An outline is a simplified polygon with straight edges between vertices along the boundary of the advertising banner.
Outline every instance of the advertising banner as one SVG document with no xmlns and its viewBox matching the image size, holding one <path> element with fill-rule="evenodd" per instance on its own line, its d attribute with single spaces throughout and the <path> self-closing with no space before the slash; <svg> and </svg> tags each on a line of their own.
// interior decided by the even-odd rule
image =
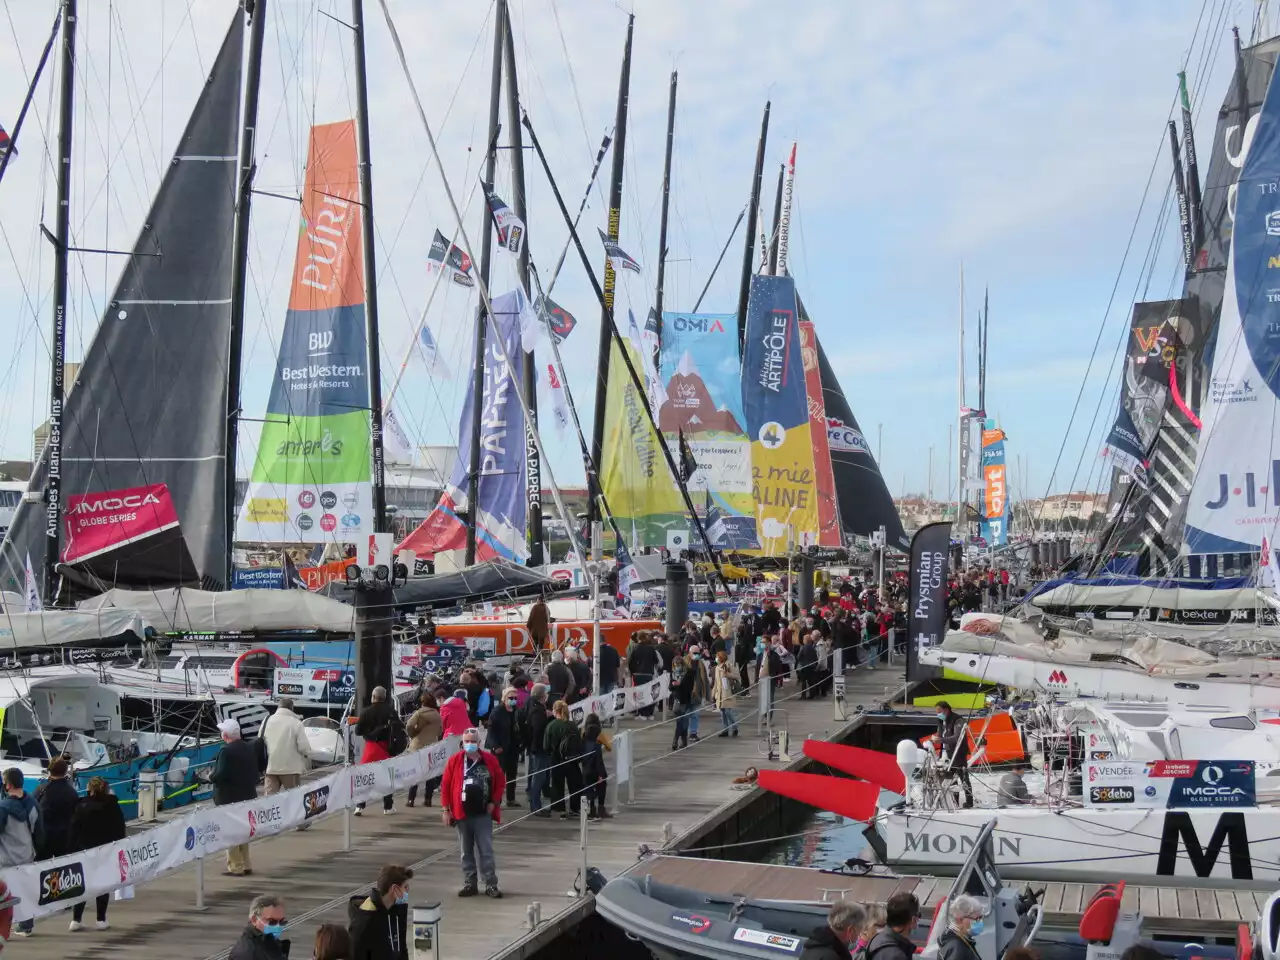
<svg viewBox="0 0 1280 960">
<path fill-rule="evenodd" d="M 1163 760 L 1159 761 L 1119 761 L 1091 762 L 1086 765 L 1085 802 L 1090 806 L 1128 805 L 1134 807 L 1166 808 L 1249 807 L 1256 805 L 1256 774 L 1254 761 L 1220 760 Z"/>
<path fill-rule="evenodd" d="M 800 319 L 799 326 L 806 392 L 817 485 L 819 529 L 818 534 L 818 546 L 842 547 L 842 540 L 828 430 L 815 330 L 812 321 Z"/>
<path fill-rule="evenodd" d="M 794 280 L 788 277 L 754 276 L 751 280 L 743 368 L 743 409 L 752 449 L 753 490 L 763 552 L 774 555 L 786 550 L 789 529 L 794 531 L 794 542 L 801 543 L 806 534 L 816 539 L 819 528 L 817 482 L 801 348 Z"/>
<path fill-rule="evenodd" d="M 982 436 L 982 467 L 984 482 L 983 509 L 980 534 L 989 547 L 1004 546 L 1008 539 L 1007 520 L 1008 498 L 1007 470 L 1005 451 L 1005 436 L 1000 429 L 986 429 Z"/>
<path fill-rule="evenodd" d="M 437 552 L 465 548 L 467 523 L 458 511 L 468 511 L 476 521 L 478 562 L 499 558 L 521 561 L 527 558 L 526 533 L 528 502 L 526 495 L 526 451 L 524 417 L 517 395 L 524 388 L 521 339 L 522 317 L 530 311 L 523 293 L 517 290 L 492 299 L 493 318 L 502 338 L 501 345 L 487 339 L 484 360 L 478 492 L 479 511 L 468 510 L 474 391 L 470 380 L 458 427 L 459 446 L 453 474 L 435 509 L 398 547 L 419 557 L 434 557 Z M 515 366 L 510 368 L 503 360 L 503 349 Z"/>
<path fill-rule="evenodd" d="M 276 566 L 260 566 L 258 567 L 237 567 L 232 571 L 231 589 L 284 589 L 286 585 L 284 568 Z"/>
<path fill-rule="evenodd" d="M 373 531 L 368 353 L 365 331 L 365 301 L 359 184 L 354 120 L 312 127 L 302 202 L 302 215 L 288 310 L 261 438 L 235 535 L 241 541 L 308 543 L 355 542 Z"/>
<path fill-rule="evenodd" d="M 69 496 L 64 517 L 65 539 L 62 560 L 68 563 L 77 562 L 178 526 L 179 520 L 166 485 L 162 483 L 126 489 Z"/>
<path fill-rule="evenodd" d="M 920 653 L 940 644 L 945 637 L 948 620 L 948 579 L 951 523 L 941 522 L 922 526 L 913 537 L 910 550 L 910 589 L 907 613 L 907 681 L 928 679 L 941 675 L 937 668 L 922 665 L 919 660 Z"/>
<path fill-rule="evenodd" d="M 714 548 L 730 551 L 759 547 L 752 491 L 751 446 L 746 432 L 742 404 L 741 366 L 736 338 L 736 316 L 725 314 L 687 314 L 664 312 L 659 376 L 666 396 L 658 411 L 658 422 L 672 450 L 677 450 L 681 433 L 697 466 L 686 484 L 696 503 L 708 499 L 720 524 L 713 530 L 708 519 L 708 535 Z"/>
</svg>

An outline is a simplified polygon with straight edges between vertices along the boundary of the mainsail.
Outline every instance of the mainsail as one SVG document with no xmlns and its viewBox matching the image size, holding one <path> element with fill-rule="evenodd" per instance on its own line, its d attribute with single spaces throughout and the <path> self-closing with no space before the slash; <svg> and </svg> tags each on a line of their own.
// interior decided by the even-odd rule
<svg viewBox="0 0 1280 960">
<path fill-rule="evenodd" d="M 65 506 L 64 574 L 74 580 L 125 586 L 159 587 L 217 581 L 226 565 L 225 499 L 227 358 L 230 333 L 233 221 L 239 131 L 243 17 L 237 10 L 118 284 L 64 403 L 61 472 Z M 44 556 L 44 504 L 24 502 L 18 508 L 3 545 L 3 584 L 10 589 L 21 588 L 25 556 Z M 47 447 L 30 481 L 31 492 L 43 493 L 49 468 Z"/>
<path fill-rule="evenodd" d="M 1186 540 L 1191 553 L 1253 552 L 1267 538 L 1273 539 L 1280 506 L 1280 458 L 1276 430 L 1280 409 L 1280 304 L 1273 278 L 1280 267 L 1280 202 L 1273 190 L 1280 177 L 1280 87 L 1272 80 L 1253 135 L 1245 150 L 1246 156 L 1235 199 L 1235 223 L 1229 248 L 1220 320 L 1217 327 L 1209 387 L 1202 406 L 1203 428 L 1200 455 L 1186 511 Z"/>
<path fill-rule="evenodd" d="M 303 543 L 350 542 L 374 531 L 370 456 L 369 367 L 365 320 L 365 299 L 355 122 L 349 120 L 312 127 L 302 205 L 302 215 L 288 310 L 262 434 L 236 531 L 238 540 Z"/>
</svg>

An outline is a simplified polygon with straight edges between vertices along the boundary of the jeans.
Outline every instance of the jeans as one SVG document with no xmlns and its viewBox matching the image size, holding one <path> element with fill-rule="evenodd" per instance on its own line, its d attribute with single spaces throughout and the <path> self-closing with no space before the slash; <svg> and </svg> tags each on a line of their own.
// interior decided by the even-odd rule
<svg viewBox="0 0 1280 960">
<path fill-rule="evenodd" d="M 462 868 L 465 885 L 477 886 L 477 859 L 479 863 L 479 872 L 483 877 L 486 886 L 496 887 L 498 883 L 494 858 L 492 840 L 492 832 L 493 820 L 489 813 L 464 817 L 456 823 L 459 836 Z"/>
<path fill-rule="evenodd" d="M 687 727 L 689 735 L 694 737 L 698 737 L 701 702 L 698 701 L 690 705 L 690 709 L 687 718 Z"/>
<path fill-rule="evenodd" d="M 720 713 L 723 727 L 726 731 L 732 729 L 733 733 L 737 734 L 737 720 L 732 708 L 722 707 Z"/>
<path fill-rule="evenodd" d="M 108 905 L 110 901 L 110 894 L 101 894 L 95 900 L 96 916 L 97 922 L 105 922 L 106 920 Z M 81 921 L 88 902 L 82 902 L 75 905 L 73 909 L 73 919 L 76 923 Z"/>
<path fill-rule="evenodd" d="M 538 811 L 542 806 L 542 798 L 547 786 L 550 775 L 548 768 L 550 764 L 549 757 L 544 753 L 530 753 L 529 758 L 528 783 L 526 788 L 529 798 L 529 806 L 531 811 Z"/>
</svg>

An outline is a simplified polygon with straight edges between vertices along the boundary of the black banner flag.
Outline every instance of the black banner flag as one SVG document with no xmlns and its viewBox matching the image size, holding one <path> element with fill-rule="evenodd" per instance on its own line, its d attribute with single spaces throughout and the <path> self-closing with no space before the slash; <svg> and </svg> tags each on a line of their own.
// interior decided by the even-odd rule
<svg viewBox="0 0 1280 960">
<path fill-rule="evenodd" d="M 907 614 L 907 682 L 936 678 L 942 674 L 937 669 L 922 667 L 919 661 L 919 652 L 940 644 L 945 637 L 948 621 L 948 578 L 951 524 L 946 521 L 921 526 L 912 539 L 910 553 L 910 593 Z"/>
</svg>

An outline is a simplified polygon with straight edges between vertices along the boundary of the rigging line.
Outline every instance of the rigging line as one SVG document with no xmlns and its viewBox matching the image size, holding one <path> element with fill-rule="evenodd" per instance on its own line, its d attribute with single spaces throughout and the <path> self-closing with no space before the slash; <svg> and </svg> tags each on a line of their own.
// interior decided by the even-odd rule
<svg viewBox="0 0 1280 960">
<path fill-rule="evenodd" d="M 406 59 L 403 47 L 386 0 L 378 0 L 388 27 L 398 59 L 441 177 L 443 188 L 467 251 L 473 250 L 451 185 L 442 166 L 435 137 L 429 123 Z M 533 441 L 548 479 L 557 509 L 567 529 L 573 530 L 572 518 L 565 506 L 538 430 L 534 427 L 526 432 Z M 493 313 L 486 280 L 478 275 L 475 279 L 477 291 L 481 299 L 485 317 L 490 327 L 494 342 L 504 363 L 514 369 Z M 528 403 L 522 390 L 513 391 L 528 425 L 537 423 L 530 413 Z M 585 551 L 578 551 L 578 564 L 585 578 L 590 582 L 590 574 L 586 564 Z"/>
</svg>

